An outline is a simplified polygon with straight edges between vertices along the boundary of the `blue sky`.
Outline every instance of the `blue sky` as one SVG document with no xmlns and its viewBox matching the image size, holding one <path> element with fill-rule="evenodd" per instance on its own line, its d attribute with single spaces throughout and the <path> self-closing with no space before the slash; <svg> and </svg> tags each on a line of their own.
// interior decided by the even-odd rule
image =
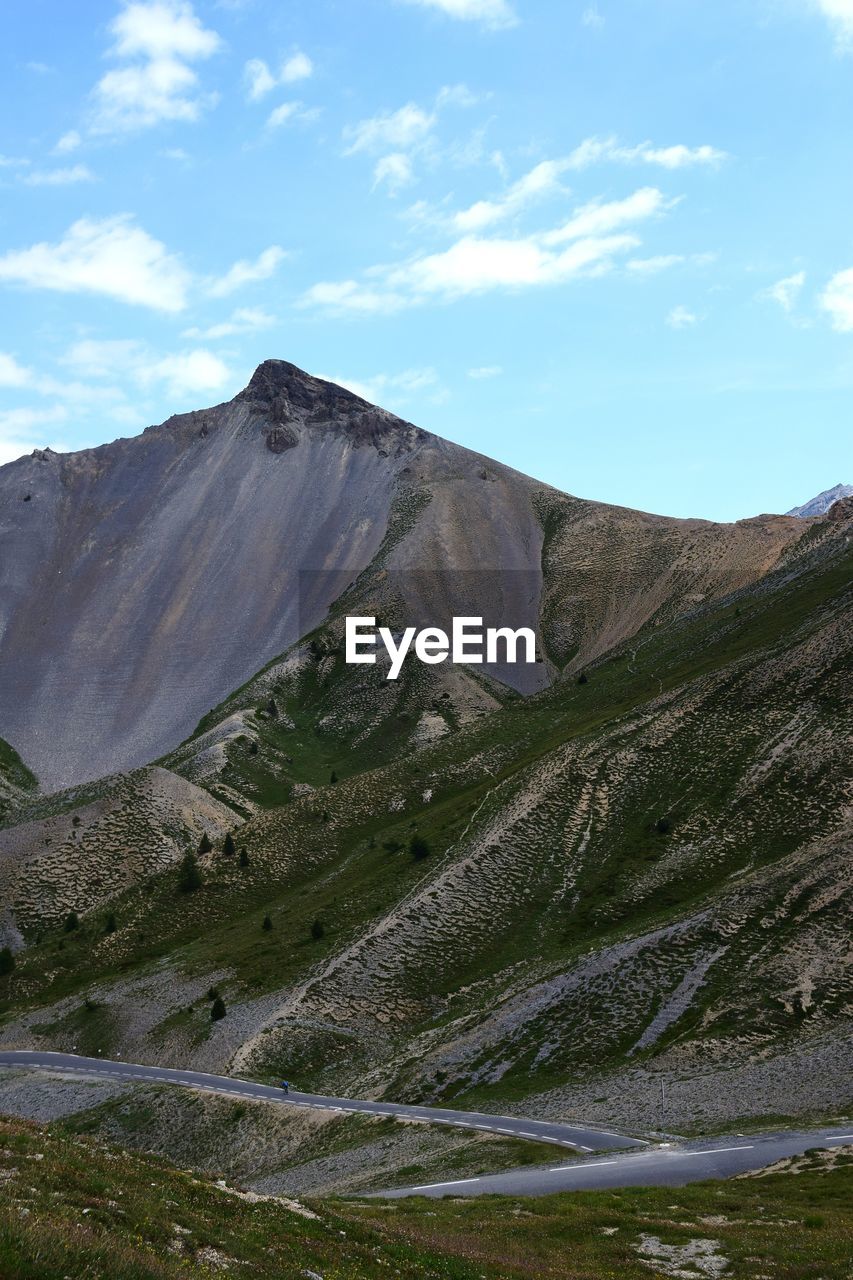
<svg viewBox="0 0 853 1280">
<path fill-rule="evenodd" d="M 0 462 L 44 444 L 74 449 L 133 433 L 171 413 L 231 398 L 261 359 L 274 355 L 349 385 L 408 419 L 576 494 L 670 514 L 728 520 L 789 507 L 852 475 L 850 414 L 853 365 L 853 0 L 401 0 L 85 0 L 4 0 L 0 31 Z"/>
</svg>

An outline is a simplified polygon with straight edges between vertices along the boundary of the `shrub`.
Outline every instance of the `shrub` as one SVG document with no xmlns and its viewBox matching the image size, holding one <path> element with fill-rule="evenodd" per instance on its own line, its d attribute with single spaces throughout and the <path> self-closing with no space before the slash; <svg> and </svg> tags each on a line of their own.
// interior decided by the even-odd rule
<svg viewBox="0 0 853 1280">
<path fill-rule="evenodd" d="M 111 911 L 107 915 L 104 927 L 104 934 L 110 934 L 116 932 L 117 924 L 115 913 Z"/>
<path fill-rule="evenodd" d="M 0 951 L 0 976 L 5 976 L 11 974 L 15 967 L 15 959 L 10 947 L 4 946 Z"/>
<path fill-rule="evenodd" d="M 337 783 L 338 779 L 337 773 L 333 770 L 330 776 L 330 783 L 333 784 Z"/>
<path fill-rule="evenodd" d="M 423 838 L 417 835 L 412 837 L 409 847 L 411 855 L 415 861 L 420 861 L 425 859 L 431 854 L 431 849 L 427 841 Z"/>
<path fill-rule="evenodd" d="M 584 685 L 588 683 L 588 678 L 585 673 L 581 673 L 577 678 L 577 685 Z"/>
<path fill-rule="evenodd" d="M 207 991 L 207 1000 L 212 1002 L 218 998 L 220 994 L 218 988 L 213 986 Z"/>
<path fill-rule="evenodd" d="M 206 832 L 204 832 L 200 839 L 197 852 L 199 856 L 201 856 L 211 852 L 212 848 L 211 842 Z"/>
<path fill-rule="evenodd" d="M 65 932 L 68 933 L 75 931 L 79 928 L 79 916 L 74 910 L 68 913 L 65 919 L 63 927 Z"/>
<path fill-rule="evenodd" d="M 226 834 L 223 844 L 223 854 L 227 856 L 233 856 L 236 851 L 236 847 L 231 833 L 230 832 Z"/>
<path fill-rule="evenodd" d="M 212 1021 L 217 1021 L 223 1019 L 226 1015 L 226 1007 L 222 998 L 218 996 L 212 1003 L 210 1015 Z"/>
<path fill-rule="evenodd" d="M 315 919 L 310 928 L 311 937 L 316 941 L 321 940 L 325 934 L 325 928 L 323 924 L 319 919 Z"/>
<path fill-rule="evenodd" d="M 241 847 L 239 854 L 239 867 L 247 867 L 249 864 L 249 856 L 245 847 Z"/>
<path fill-rule="evenodd" d="M 180 864 L 178 874 L 178 887 L 181 893 L 188 893 L 197 890 L 202 884 L 202 877 L 197 862 L 196 855 L 188 850 Z"/>
<path fill-rule="evenodd" d="M 273 929 L 273 924 L 271 918 L 269 914 L 266 914 L 263 920 L 262 927 L 263 931 L 269 931 Z"/>
</svg>

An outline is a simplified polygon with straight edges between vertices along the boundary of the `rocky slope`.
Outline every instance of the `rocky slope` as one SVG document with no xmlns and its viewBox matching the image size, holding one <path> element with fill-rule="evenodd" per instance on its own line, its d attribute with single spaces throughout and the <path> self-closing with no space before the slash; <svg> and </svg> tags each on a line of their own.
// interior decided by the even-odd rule
<svg viewBox="0 0 853 1280">
<path fill-rule="evenodd" d="M 279 466 L 292 466 L 309 487 L 308 459 L 327 451 L 353 503 L 382 488 L 384 508 L 362 543 L 364 565 L 330 577 L 340 527 L 359 523 L 355 506 L 311 512 L 313 547 L 326 547 L 324 573 L 309 576 L 307 609 L 292 621 L 298 559 L 269 579 L 275 637 L 266 649 L 260 615 L 242 617 L 246 570 L 218 555 L 234 600 L 215 619 L 198 591 L 186 610 L 205 624 L 173 655 L 155 622 L 147 635 L 166 671 L 193 660 L 209 711 L 200 724 L 150 683 L 164 744 L 187 723 L 187 737 L 153 766 L 18 802 L 0 834 L 0 877 L 18 967 L 0 998 L 0 1040 L 268 1076 L 282 1072 L 318 1090 L 466 1102 L 650 1126 L 661 1079 L 676 1102 L 678 1126 L 839 1109 L 849 1102 L 851 811 L 853 500 L 841 500 L 823 518 L 763 517 L 729 526 L 671 520 L 570 498 L 420 432 L 275 362 L 230 406 L 185 420 L 146 433 L 188 478 L 215 456 L 225 476 L 238 456 L 257 483 L 307 509 Z M 493 599 L 536 620 L 542 653 L 539 690 L 514 690 L 503 673 L 409 666 L 394 685 L 376 668 L 346 666 L 341 653 L 342 614 L 376 609 L 393 625 L 424 610 Z M 205 831 L 212 839 L 197 890 L 181 893 L 174 863 Z M 220 693 L 239 620 L 256 665 Z M 139 586 L 149 602 L 182 590 L 162 557 Z M 137 740 L 118 724 L 116 691 L 103 731 L 117 758 Z M 145 522 L 111 550 L 118 573 L 149 536 Z M 266 536 L 282 548 L 293 512 L 285 503 Z M 73 722 L 42 752 L 58 771 Z M 91 533 L 91 553 L 110 579 L 100 523 Z M 147 493 L 152 522 L 166 536 L 161 495 Z M 152 680 L 131 648 L 124 676 Z M 211 1022 L 211 989 L 226 1000 L 227 1017 Z M 73 744 L 71 769 L 84 771 L 85 752 Z M 66 934 L 61 921 L 73 909 L 82 926 Z M 229 852 L 223 837 L 232 829 L 244 856 Z M 224 635 L 225 660 L 205 627 Z M 42 701 L 27 704 L 38 726 Z"/>
<path fill-rule="evenodd" d="M 567 660 L 585 661 L 658 619 L 760 578 L 804 531 L 795 519 L 764 517 L 730 526 L 667 519 L 565 497 L 515 472 L 427 433 L 281 361 L 267 361 L 232 403 L 173 418 L 137 437 L 71 455 L 38 451 L 0 469 L 0 730 L 49 791 L 150 762 L 186 739 L 204 714 L 321 621 L 328 606 L 371 565 L 395 573 L 391 585 L 411 615 L 438 624 L 451 613 L 494 612 L 519 626 L 536 624 L 543 598 L 548 662 L 533 672 L 516 668 L 528 688 L 540 687 Z"/>
</svg>

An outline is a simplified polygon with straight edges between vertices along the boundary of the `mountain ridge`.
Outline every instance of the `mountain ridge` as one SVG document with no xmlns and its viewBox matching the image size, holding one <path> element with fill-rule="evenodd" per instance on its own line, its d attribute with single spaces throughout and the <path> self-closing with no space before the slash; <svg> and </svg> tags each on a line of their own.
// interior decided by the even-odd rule
<svg viewBox="0 0 853 1280">
<path fill-rule="evenodd" d="M 543 579 L 543 555 L 555 562 L 557 543 L 582 600 L 574 638 L 560 645 L 559 666 L 588 650 L 591 655 L 646 619 L 643 598 L 651 581 L 664 582 L 659 598 L 676 597 L 713 562 L 710 590 L 720 592 L 761 576 L 803 532 L 802 522 L 768 515 L 729 526 L 646 514 L 575 498 L 415 426 L 282 360 L 260 364 L 246 388 L 230 402 L 172 417 L 137 436 L 65 456 L 39 450 L 0 469 L 0 670 L 0 731 L 49 790 L 146 763 L 178 745 L 207 711 L 319 622 L 332 600 L 380 554 L 399 575 L 418 570 L 487 571 L 501 576 L 473 591 L 473 606 L 486 608 L 497 584 L 501 611 L 517 625 L 534 624 L 551 587 Z M 438 586 L 439 600 L 410 577 L 400 588 L 423 611 L 453 612 L 462 594 L 461 579 Z M 631 577 L 630 601 L 604 628 L 605 598 L 592 605 L 596 578 Z M 535 674 L 496 670 L 498 679 L 537 688 L 557 670 L 546 665 Z M 300 596 L 300 573 L 317 570 L 314 596 Z"/>
</svg>

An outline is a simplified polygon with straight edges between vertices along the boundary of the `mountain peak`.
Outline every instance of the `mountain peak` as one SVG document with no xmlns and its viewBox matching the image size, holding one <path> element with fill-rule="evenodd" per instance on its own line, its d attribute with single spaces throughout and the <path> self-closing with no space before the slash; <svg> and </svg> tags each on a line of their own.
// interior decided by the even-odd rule
<svg viewBox="0 0 853 1280">
<path fill-rule="evenodd" d="M 258 365 L 245 389 L 236 398 L 240 401 L 260 402 L 271 405 L 284 399 L 293 407 L 305 410 L 317 409 L 318 404 L 330 407 L 351 408 L 357 406 L 363 408 L 367 406 L 367 402 L 341 386 L 318 378 L 288 361 L 277 359 L 267 359 Z"/>
<path fill-rule="evenodd" d="M 824 491 L 805 503 L 790 510 L 786 514 L 792 516 L 807 518 L 823 515 L 839 500 L 853 496 L 853 485 L 839 483 L 834 487 Z"/>
</svg>

